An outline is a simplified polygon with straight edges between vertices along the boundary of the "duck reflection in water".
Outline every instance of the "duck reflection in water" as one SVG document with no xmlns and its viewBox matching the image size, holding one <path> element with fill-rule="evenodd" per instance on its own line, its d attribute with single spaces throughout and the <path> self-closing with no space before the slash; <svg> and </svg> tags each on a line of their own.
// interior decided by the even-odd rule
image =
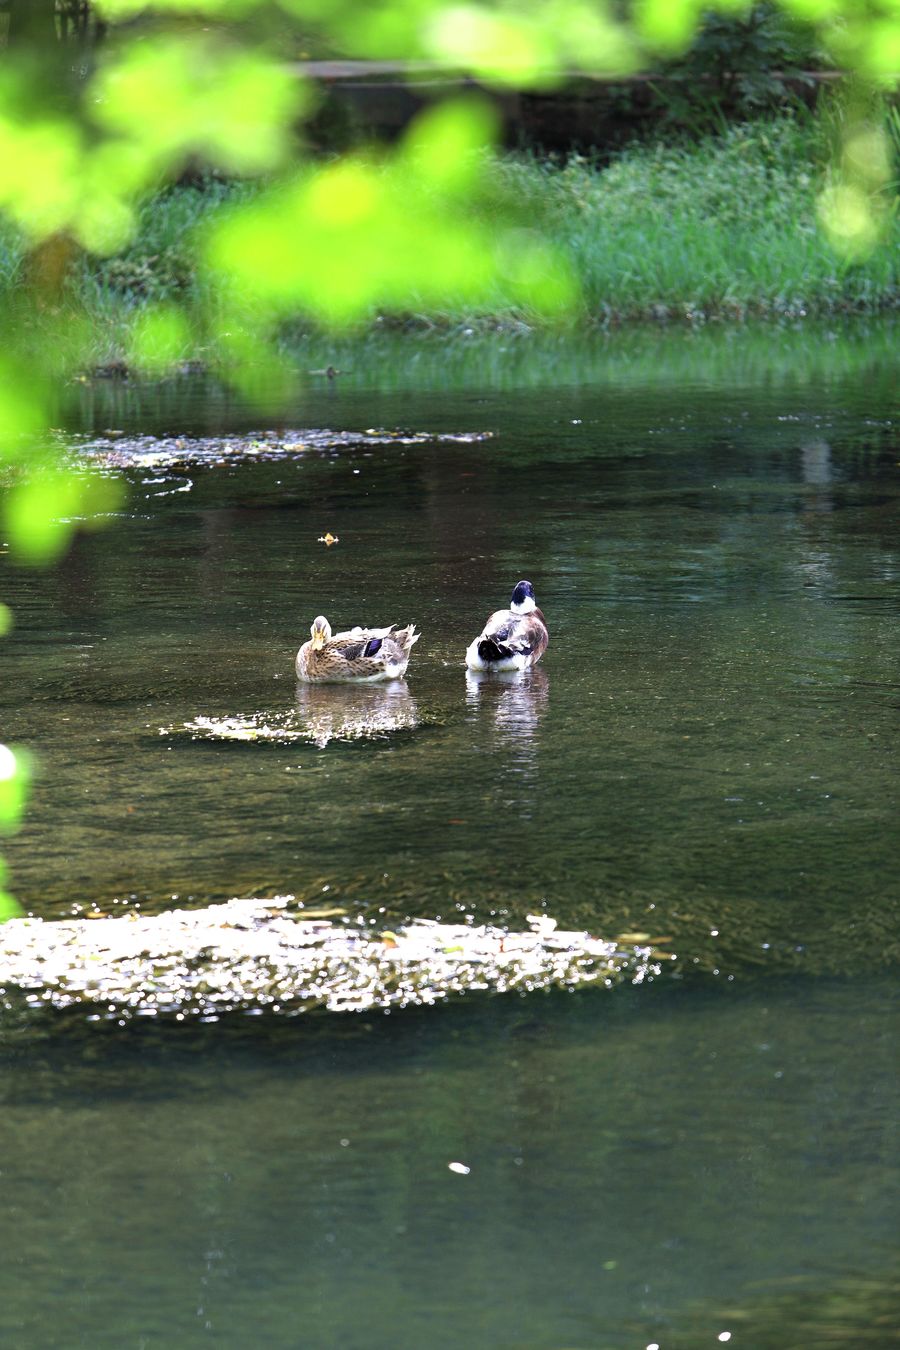
<svg viewBox="0 0 900 1350">
<path fill-rule="evenodd" d="M 296 699 L 300 721 L 317 747 L 322 748 L 332 740 L 351 740 L 377 738 L 395 731 L 415 728 L 418 723 L 417 706 L 404 680 L 395 680 L 382 684 L 334 685 L 297 683 Z"/>
<path fill-rule="evenodd" d="M 466 705 L 480 717 L 490 718 L 493 730 L 484 740 L 491 751 L 505 751 L 505 771 L 519 772 L 531 779 L 535 778 L 538 758 L 538 730 L 548 702 L 549 682 L 546 672 L 538 667 L 526 671 L 503 674 L 466 671 Z"/>
</svg>

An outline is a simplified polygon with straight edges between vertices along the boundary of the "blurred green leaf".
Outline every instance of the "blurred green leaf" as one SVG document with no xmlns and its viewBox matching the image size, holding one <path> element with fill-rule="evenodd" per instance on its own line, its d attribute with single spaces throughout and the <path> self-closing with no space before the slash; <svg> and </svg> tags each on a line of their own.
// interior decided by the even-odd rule
<svg viewBox="0 0 900 1350">
<path fill-rule="evenodd" d="M 638 64 L 633 37 L 615 7 L 592 0 L 545 0 L 541 3 L 462 4 L 434 5 L 425 30 L 425 47 L 439 62 L 467 69 L 486 82 L 500 86 L 539 87 L 559 83 L 571 71 L 599 71 L 605 73 L 626 73 Z"/>
<path fill-rule="evenodd" d="M 12 612 L 8 606 L 0 602 L 0 637 L 6 636 L 11 630 L 13 626 L 13 616 Z"/>
<path fill-rule="evenodd" d="M 46 427 L 47 411 L 41 383 L 33 378 L 29 379 L 27 369 L 22 362 L 0 356 L 0 462 L 14 460 L 20 447 Z"/>
<path fill-rule="evenodd" d="M 495 108 L 483 98 L 472 97 L 467 99 L 449 100 L 427 110 L 415 120 L 406 137 L 398 162 L 398 170 L 402 173 L 404 165 L 425 184 L 430 184 L 451 192 L 468 190 L 482 174 L 486 151 L 493 147 L 499 134 L 499 120 Z"/>
<path fill-rule="evenodd" d="M 665 54 L 674 54 L 686 48 L 698 24 L 700 7 L 696 0 L 650 0 L 637 0 L 636 17 L 639 31 L 653 49 Z"/>
<path fill-rule="evenodd" d="M 852 262 L 867 257 L 882 239 L 891 214 L 893 164 L 891 146 L 885 128 L 862 115 L 850 113 L 844 126 L 839 161 L 829 170 L 829 179 L 818 200 L 819 218 L 833 247 Z"/>
<path fill-rule="evenodd" d="M 126 138 L 160 168 L 169 169 L 195 153 L 233 173 L 252 173 L 271 169 L 282 161 L 290 145 L 291 123 L 311 103 L 309 88 L 282 63 L 234 45 L 213 34 L 186 34 L 153 38 L 126 46 L 97 76 L 95 120 L 108 133 Z"/>
<path fill-rule="evenodd" d="M 898 8 L 894 3 L 895 14 L 869 20 L 861 46 L 860 69 L 879 85 L 896 88 L 900 74 L 900 12 L 896 12 Z"/>
<path fill-rule="evenodd" d="M 226 19 L 239 18 L 260 7 L 262 0 L 153 0 L 152 8 L 159 14 L 175 14 L 204 15 Z M 151 7 L 147 0 L 93 0 L 98 14 L 110 19 L 124 19 L 143 13 Z"/>
<path fill-rule="evenodd" d="M 43 237 L 65 228 L 76 214 L 83 160 L 81 135 L 75 125 L 59 120 L 43 119 L 30 122 L 17 120 L 15 100 L 9 108 L 9 85 L 0 82 L 0 205 L 30 236 Z"/>
<path fill-rule="evenodd" d="M 173 305 L 160 305 L 147 308 L 139 314 L 132 329 L 129 365 L 149 374 L 161 374 L 185 358 L 191 350 L 191 329 L 184 311 Z"/>
<path fill-rule="evenodd" d="M 3 502 L 3 516 L 5 531 L 12 555 L 20 562 L 36 565 L 46 564 L 59 557 L 68 546 L 72 533 L 78 528 L 93 528 L 103 515 L 116 509 L 123 497 L 123 487 L 116 479 L 80 471 L 68 470 L 48 464 L 31 472 L 8 489 Z"/>
<path fill-rule="evenodd" d="M 438 60 L 470 70 L 494 84 L 531 85 L 554 81 L 559 78 L 556 46 L 547 44 L 543 27 L 535 15 L 499 11 L 486 5 L 456 4 L 437 8 L 429 25 L 426 40 L 431 53 Z"/>
<path fill-rule="evenodd" d="M 395 155 L 381 162 L 359 154 L 300 172 L 291 182 L 232 215 L 211 237 L 208 254 L 215 292 L 231 299 L 235 314 L 250 308 L 280 318 L 303 313 L 329 325 L 344 326 L 364 319 L 379 309 L 403 313 L 463 303 L 488 308 L 499 281 L 512 286 L 513 302 L 551 316 L 577 297 L 577 286 L 557 250 L 533 233 L 523 231 L 501 202 L 476 194 L 490 122 L 481 104 L 462 102 L 426 113 L 414 123 Z"/>
<path fill-rule="evenodd" d="M 0 889 L 0 924 L 14 918 L 21 917 L 24 912 L 22 908 L 12 895 L 7 891 Z"/>
<path fill-rule="evenodd" d="M 31 774 L 30 760 L 26 753 L 20 749 L 0 744 L 0 832 L 14 833 L 20 826 L 26 803 Z"/>
</svg>

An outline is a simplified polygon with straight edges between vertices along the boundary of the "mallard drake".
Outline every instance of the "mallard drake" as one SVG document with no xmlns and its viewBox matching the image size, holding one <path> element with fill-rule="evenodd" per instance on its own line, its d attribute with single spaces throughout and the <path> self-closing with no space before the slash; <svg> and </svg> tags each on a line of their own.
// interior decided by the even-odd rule
<svg viewBox="0 0 900 1350">
<path fill-rule="evenodd" d="M 519 671 L 527 669 L 539 662 L 549 642 L 548 630 L 542 613 L 536 604 L 533 586 L 527 579 L 517 582 L 512 594 L 509 608 L 490 615 L 481 634 L 471 643 L 466 652 L 466 666 L 473 671 Z"/>
<path fill-rule="evenodd" d="M 420 636 L 412 623 L 400 630 L 394 625 L 378 629 L 364 629 L 360 627 L 334 635 L 325 616 L 317 616 L 311 627 L 311 639 L 298 650 L 295 666 L 298 678 L 310 682 L 375 680 L 399 678 L 406 672 L 412 646 Z"/>
</svg>

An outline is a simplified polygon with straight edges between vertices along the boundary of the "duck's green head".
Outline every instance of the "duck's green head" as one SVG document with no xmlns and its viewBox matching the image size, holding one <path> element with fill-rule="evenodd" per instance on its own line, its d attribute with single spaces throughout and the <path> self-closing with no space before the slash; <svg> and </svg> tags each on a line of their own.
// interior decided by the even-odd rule
<svg viewBox="0 0 900 1350">
<path fill-rule="evenodd" d="M 331 628 L 327 619 L 323 616 L 317 616 L 311 626 L 311 630 L 312 645 L 314 650 L 321 650 L 326 644 L 331 636 Z"/>
</svg>

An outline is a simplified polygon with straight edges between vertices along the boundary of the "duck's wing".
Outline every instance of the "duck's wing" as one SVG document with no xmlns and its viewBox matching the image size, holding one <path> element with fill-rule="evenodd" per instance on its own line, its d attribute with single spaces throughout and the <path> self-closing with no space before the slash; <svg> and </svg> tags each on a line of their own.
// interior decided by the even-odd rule
<svg viewBox="0 0 900 1350">
<path fill-rule="evenodd" d="M 544 653 L 549 641 L 549 636 L 542 612 L 536 608 L 527 614 L 517 615 L 508 610 L 497 611 L 490 616 L 478 642 L 487 641 L 494 644 L 500 656 L 532 656 L 532 663 L 536 663 Z"/>
<path fill-rule="evenodd" d="M 376 656 L 380 651 L 385 639 L 389 635 L 391 630 L 364 630 L 358 629 L 345 633 L 333 635 L 326 645 L 326 650 L 348 662 L 352 662 Z"/>
<path fill-rule="evenodd" d="M 371 660 L 380 661 L 386 664 L 408 658 L 411 648 L 419 636 L 413 623 L 402 629 L 397 629 L 396 625 L 375 629 L 355 629 L 332 637 L 327 646 L 347 662 L 357 662 Z"/>
<path fill-rule="evenodd" d="M 349 630 L 345 631 L 334 636 L 332 640 L 370 638 L 374 637 L 379 638 L 383 638 L 392 633 L 397 625 L 391 625 L 381 628 L 377 628 L 363 627 L 358 625 Z"/>
<path fill-rule="evenodd" d="M 416 631 L 414 623 L 409 623 L 406 627 L 387 630 L 387 645 L 396 647 L 402 655 L 408 657 L 412 647 L 419 639 L 421 635 Z"/>
</svg>

